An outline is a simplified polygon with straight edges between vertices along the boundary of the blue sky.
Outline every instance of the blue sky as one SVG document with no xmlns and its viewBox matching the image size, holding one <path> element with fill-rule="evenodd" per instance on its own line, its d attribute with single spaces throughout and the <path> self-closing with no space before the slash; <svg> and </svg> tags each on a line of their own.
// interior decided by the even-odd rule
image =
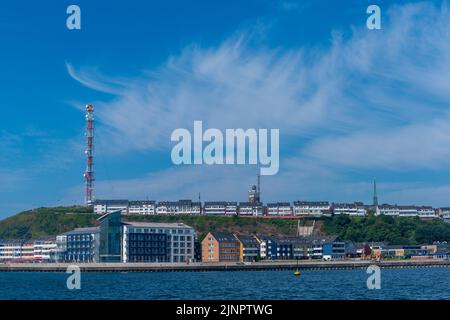
<svg viewBox="0 0 450 320">
<path fill-rule="evenodd" d="M 204 200 L 245 200 L 248 184 L 255 182 L 256 166 L 172 166 L 170 156 L 171 147 L 170 132 L 179 127 L 191 128 L 194 120 L 202 120 L 207 127 L 226 128 L 280 128 L 280 170 L 277 176 L 263 177 L 263 201 L 319 200 L 371 202 L 372 178 L 378 177 L 380 202 L 412 204 L 450 205 L 450 22 L 446 1 L 416 2 L 376 1 L 382 11 L 382 30 L 375 31 L 366 29 L 366 7 L 373 1 L 283 1 L 249 1 L 122 1 L 33 1 L 25 5 L 3 0 L 0 6 L 0 101 L 3 114 L 0 120 L 0 218 L 33 207 L 83 203 L 84 104 L 93 102 L 96 107 L 96 198 L 118 198 L 168 200 L 197 197 L 200 191 Z M 70 31 L 66 28 L 66 8 L 74 3 L 81 7 L 83 29 Z"/>
</svg>

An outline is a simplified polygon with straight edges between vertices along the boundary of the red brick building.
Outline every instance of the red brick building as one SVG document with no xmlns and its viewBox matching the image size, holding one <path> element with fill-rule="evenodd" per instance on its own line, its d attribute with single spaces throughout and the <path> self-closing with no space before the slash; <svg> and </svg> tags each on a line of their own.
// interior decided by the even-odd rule
<svg viewBox="0 0 450 320">
<path fill-rule="evenodd" d="M 202 243 L 202 262 L 235 262 L 240 261 L 240 242 L 234 235 L 230 233 L 216 232 L 209 232 L 203 240 Z"/>
</svg>

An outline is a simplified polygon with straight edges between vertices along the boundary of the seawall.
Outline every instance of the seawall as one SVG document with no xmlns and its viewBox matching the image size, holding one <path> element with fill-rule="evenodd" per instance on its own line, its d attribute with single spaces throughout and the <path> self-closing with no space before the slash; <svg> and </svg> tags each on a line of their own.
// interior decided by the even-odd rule
<svg viewBox="0 0 450 320">
<path fill-rule="evenodd" d="M 0 272 L 66 272 L 67 268 L 74 265 L 79 266 L 82 272 L 194 272 L 217 271 L 258 271 L 281 270 L 293 270 L 297 268 L 296 261 L 272 261 L 268 262 L 244 263 L 192 263 L 188 264 L 184 263 L 69 263 L 12 263 L 4 264 L 0 263 Z M 371 265 L 376 265 L 382 268 L 423 268 L 450 267 L 450 260 L 402 260 L 382 261 L 378 262 L 363 260 L 347 260 L 345 261 L 300 261 L 298 265 L 300 270 L 335 270 L 358 269 L 364 269 Z"/>
</svg>

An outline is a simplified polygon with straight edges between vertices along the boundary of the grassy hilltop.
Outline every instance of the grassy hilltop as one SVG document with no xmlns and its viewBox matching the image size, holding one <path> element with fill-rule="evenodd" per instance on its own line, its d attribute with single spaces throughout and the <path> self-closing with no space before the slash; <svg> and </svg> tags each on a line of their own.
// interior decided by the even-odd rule
<svg viewBox="0 0 450 320">
<path fill-rule="evenodd" d="M 316 219 L 315 234 L 337 235 L 344 239 L 353 240 L 358 242 L 373 241 L 384 241 L 394 244 L 408 244 L 431 243 L 435 241 L 445 241 L 450 242 L 450 223 L 446 223 L 440 220 L 424 221 L 417 218 L 395 218 L 387 216 L 375 216 L 371 214 L 365 217 L 336 216 L 338 217 Z M 0 239 L 35 239 L 47 236 L 53 236 L 79 227 L 96 226 L 98 216 L 88 212 L 87 208 L 80 206 L 67 207 L 40 208 L 23 212 L 0 221 Z M 123 221 L 168 222 L 182 222 L 193 227 L 202 238 L 208 231 L 225 231 L 250 234 L 295 235 L 297 227 L 297 219 L 275 219 L 201 216 L 124 216 Z M 301 225 L 311 225 L 312 219 L 301 219 Z"/>
</svg>

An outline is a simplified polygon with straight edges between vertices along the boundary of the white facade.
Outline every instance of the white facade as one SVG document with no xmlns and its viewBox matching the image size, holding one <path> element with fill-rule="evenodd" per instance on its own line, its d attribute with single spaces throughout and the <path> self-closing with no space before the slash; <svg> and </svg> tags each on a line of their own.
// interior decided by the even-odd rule
<svg viewBox="0 0 450 320">
<path fill-rule="evenodd" d="M 236 215 L 237 213 L 237 203 L 235 202 L 214 201 L 212 202 L 205 202 L 203 210 L 203 214 L 206 215 L 219 215 L 223 216 L 228 215 Z"/>
<path fill-rule="evenodd" d="M 34 258 L 36 259 L 47 260 L 51 259 L 53 254 L 55 253 L 57 249 L 57 245 L 55 241 L 35 241 L 33 245 L 34 254 Z"/>
<path fill-rule="evenodd" d="M 4 243 L 0 244 L 0 258 L 1 260 L 5 260 L 18 259 L 22 257 L 22 243 L 18 242 L 6 242 L 8 243 Z"/>
<path fill-rule="evenodd" d="M 228 202 L 225 209 L 226 210 L 225 215 L 237 215 L 238 209 L 237 203 L 235 202 Z"/>
<path fill-rule="evenodd" d="M 292 214 L 292 208 L 289 203 L 272 203 L 267 205 L 267 215 L 272 216 L 291 216 Z"/>
<path fill-rule="evenodd" d="M 0 243 L 0 260 L 42 260 L 49 260 L 53 258 L 53 254 L 55 253 L 57 249 L 56 242 L 47 240 L 43 241 L 35 240 L 37 241 L 9 241 Z"/>
<path fill-rule="evenodd" d="M 193 202 L 189 200 L 179 200 L 181 201 L 171 202 L 166 201 L 162 202 L 159 202 L 156 207 L 156 214 L 161 215 L 201 215 L 201 206 L 200 202 Z"/>
<path fill-rule="evenodd" d="M 426 206 L 419 207 L 415 206 L 406 206 L 388 205 L 384 204 L 377 207 L 377 216 L 382 214 L 391 216 L 406 217 L 415 217 L 417 216 L 421 218 L 438 218 L 439 216 L 438 212 L 434 208 Z"/>
<path fill-rule="evenodd" d="M 259 244 L 260 250 L 260 255 L 261 259 L 266 259 L 267 257 L 267 244 L 266 240 L 261 240 Z"/>
<path fill-rule="evenodd" d="M 157 206 L 156 207 L 156 214 L 159 215 L 163 215 L 168 214 L 168 206 L 166 202 L 159 202 Z"/>
<path fill-rule="evenodd" d="M 382 215 L 395 216 L 399 216 L 399 210 L 397 206 L 387 205 L 381 205 L 377 207 L 376 212 L 377 215 Z"/>
<path fill-rule="evenodd" d="M 120 211 L 124 215 L 128 214 L 128 208 L 129 204 L 128 200 L 95 200 L 93 204 L 93 210 L 95 214 L 102 215 L 113 212 Z"/>
<path fill-rule="evenodd" d="M 444 220 L 446 222 L 450 222 L 450 208 L 440 208 L 439 210 L 439 214 L 440 218 Z"/>
<path fill-rule="evenodd" d="M 432 219 L 437 218 L 439 217 L 438 213 L 435 209 L 431 207 L 424 206 L 422 207 L 417 207 L 417 213 L 419 217 L 419 218 L 426 219 Z"/>
<path fill-rule="evenodd" d="M 199 202 L 194 202 L 190 200 L 181 200 L 176 203 L 176 212 L 177 214 L 188 215 L 200 215 L 201 213 L 201 203 Z"/>
<path fill-rule="evenodd" d="M 340 215 L 342 214 L 356 216 L 365 216 L 367 213 L 367 211 L 363 204 L 355 203 L 351 204 L 345 203 L 342 203 L 338 204 L 333 204 L 333 211 L 334 215 Z"/>
<path fill-rule="evenodd" d="M 412 206 L 399 206 L 399 217 L 414 217 L 418 216 L 418 211 L 416 207 Z"/>
<path fill-rule="evenodd" d="M 321 216 L 325 214 L 329 214 L 331 206 L 330 206 L 329 202 L 311 202 L 301 201 L 297 201 L 293 203 L 293 211 L 294 215 L 305 216 Z"/>
<path fill-rule="evenodd" d="M 257 204 L 253 205 L 247 202 L 245 203 L 240 203 L 238 209 L 240 217 L 241 216 L 262 216 L 264 213 L 264 209 L 262 205 L 263 204 Z"/>
<path fill-rule="evenodd" d="M 155 214 L 155 210 L 156 204 L 155 206 L 155 201 L 130 201 L 129 204 L 128 213 L 131 215 L 153 215 Z"/>
</svg>

